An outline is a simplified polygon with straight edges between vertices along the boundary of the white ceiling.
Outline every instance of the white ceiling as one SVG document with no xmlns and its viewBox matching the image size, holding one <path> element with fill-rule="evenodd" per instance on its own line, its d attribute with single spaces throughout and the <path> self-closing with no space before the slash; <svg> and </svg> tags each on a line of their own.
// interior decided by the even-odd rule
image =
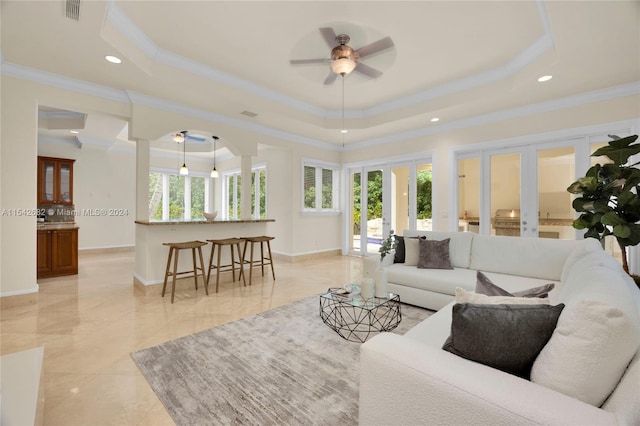
<svg viewBox="0 0 640 426">
<path fill-rule="evenodd" d="M 488 114 L 640 81 L 640 1 L 357 1 L 349 2 L 319 1 L 81 1 L 79 22 L 64 17 L 64 1 L 1 1 L 3 64 L 19 65 L 134 94 L 141 94 L 251 123 L 331 145 L 342 146 L 341 122 L 342 86 L 340 78 L 331 86 L 321 84 L 329 71 L 328 65 L 291 66 L 290 59 L 328 58 L 330 50 L 317 28 L 328 27 L 351 36 L 350 45 L 356 49 L 386 36 L 392 37 L 395 47 L 363 61 L 385 73 L 375 80 L 354 72 L 344 79 L 347 134 L 343 143 L 356 146 L 372 139 L 427 129 Z M 106 117 L 88 115 L 86 135 L 99 140 L 118 136 L 123 125 L 97 124 Z M 122 65 L 107 64 L 103 56 L 110 54 L 123 58 Z M 553 80 L 538 84 L 537 77 L 552 73 Z M 245 110 L 259 114 L 255 119 L 239 114 Z M 441 120 L 432 124 L 432 116 Z"/>
</svg>

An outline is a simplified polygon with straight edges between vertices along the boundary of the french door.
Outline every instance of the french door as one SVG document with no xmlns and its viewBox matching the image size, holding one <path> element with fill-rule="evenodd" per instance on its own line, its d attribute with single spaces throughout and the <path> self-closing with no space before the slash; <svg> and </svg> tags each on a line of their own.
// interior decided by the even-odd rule
<svg viewBox="0 0 640 426">
<path fill-rule="evenodd" d="M 486 235 L 497 235 L 568 239 L 576 239 L 576 233 L 572 226 L 575 215 L 572 206 L 572 195 L 565 190 L 576 178 L 576 150 L 580 151 L 573 140 L 566 141 L 487 150 L 459 155 L 457 162 L 457 185 L 458 197 L 455 218 L 460 218 L 450 226 Z"/>
<path fill-rule="evenodd" d="M 418 161 L 407 161 L 381 165 L 368 165 L 348 168 L 349 182 L 348 198 L 349 213 L 346 218 L 347 252 L 358 254 L 377 254 L 383 240 L 387 238 L 391 230 L 400 235 L 406 229 L 419 229 L 430 230 L 432 226 L 432 166 L 429 158 Z"/>
</svg>

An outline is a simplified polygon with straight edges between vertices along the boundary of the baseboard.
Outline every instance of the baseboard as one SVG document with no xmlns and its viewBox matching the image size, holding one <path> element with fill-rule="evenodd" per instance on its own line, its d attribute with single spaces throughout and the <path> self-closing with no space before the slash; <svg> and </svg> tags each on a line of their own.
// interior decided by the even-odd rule
<svg viewBox="0 0 640 426">
<path fill-rule="evenodd" d="M 79 248 L 78 252 L 79 255 L 86 254 L 97 254 L 120 253 L 131 253 L 135 252 L 135 245 L 129 245 L 125 246 L 113 246 L 99 247 Z"/>
<path fill-rule="evenodd" d="M 279 260 L 284 261 L 289 263 L 293 263 L 310 260 L 321 258 L 331 257 L 335 256 L 342 255 L 342 249 L 331 249 L 330 250 L 314 252 L 304 253 L 295 255 L 273 252 L 273 256 L 275 260 Z"/>
<path fill-rule="evenodd" d="M 14 292 L 10 292 L 0 293 L 0 309 L 7 309 L 15 307 L 30 305 L 38 303 L 38 293 L 39 287 L 37 284 L 32 289 Z"/>
</svg>

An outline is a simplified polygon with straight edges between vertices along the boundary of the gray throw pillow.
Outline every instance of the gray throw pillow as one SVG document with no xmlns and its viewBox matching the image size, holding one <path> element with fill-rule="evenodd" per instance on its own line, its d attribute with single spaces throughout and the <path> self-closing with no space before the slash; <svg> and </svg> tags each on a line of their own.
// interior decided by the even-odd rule
<svg viewBox="0 0 640 426">
<path fill-rule="evenodd" d="M 529 380 L 531 368 L 536 358 L 553 334 L 559 317 L 565 304 L 553 306 L 547 305 L 486 305 L 468 303 L 453 305 L 451 333 L 444 345 L 443 349 L 459 356 Z"/>
<path fill-rule="evenodd" d="M 450 239 L 448 238 L 442 241 L 430 240 L 419 240 L 419 255 L 417 267 L 421 269 L 453 269 L 450 259 L 449 245 Z"/>
<path fill-rule="evenodd" d="M 539 298 L 543 298 L 548 297 L 548 293 L 555 287 L 555 283 L 551 283 L 537 287 L 517 292 L 511 293 L 494 284 L 486 275 L 479 271 L 478 270 L 475 292 L 481 294 L 488 296 L 499 296 Z"/>
</svg>

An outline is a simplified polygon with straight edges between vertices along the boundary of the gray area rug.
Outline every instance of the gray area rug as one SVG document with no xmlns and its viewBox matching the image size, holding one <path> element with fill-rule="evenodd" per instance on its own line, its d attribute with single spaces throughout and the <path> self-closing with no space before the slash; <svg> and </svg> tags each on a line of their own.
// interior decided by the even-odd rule
<svg viewBox="0 0 640 426">
<path fill-rule="evenodd" d="M 315 296 L 252 316 L 133 353 L 132 357 L 177 425 L 358 425 L 359 368 L 359 343 L 347 342 L 323 323 L 319 316 L 319 297 Z M 402 321 L 393 332 L 403 334 L 433 312 L 408 305 L 401 305 Z"/>
</svg>

